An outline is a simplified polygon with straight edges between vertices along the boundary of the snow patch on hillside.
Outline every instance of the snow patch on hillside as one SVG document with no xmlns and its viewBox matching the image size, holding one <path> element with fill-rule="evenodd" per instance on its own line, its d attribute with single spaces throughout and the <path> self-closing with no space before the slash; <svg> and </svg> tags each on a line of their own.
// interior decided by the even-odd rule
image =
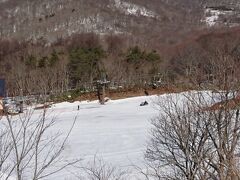
<svg viewBox="0 0 240 180">
<path fill-rule="evenodd" d="M 115 7 L 123 12 L 128 15 L 142 16 L 149 17 L 154 17 L 158 16 L 154 12 L 149 10 L 144 7 L 134 4 L 126 2 L 119 0 L 114 0 L 114 5 Z"/>
<path fill-rule="evenodd" d="M 233 11 L 225 10 L 227 11 L 223 10 L 218 10 L 210 8 L 207 8 L 205 11 L 205 20 L 204 20 L 208 26 L 212 26 L 216 25 L 220 17 L 220 16 L 229 15 L 233 13 Z"/>
</svg>

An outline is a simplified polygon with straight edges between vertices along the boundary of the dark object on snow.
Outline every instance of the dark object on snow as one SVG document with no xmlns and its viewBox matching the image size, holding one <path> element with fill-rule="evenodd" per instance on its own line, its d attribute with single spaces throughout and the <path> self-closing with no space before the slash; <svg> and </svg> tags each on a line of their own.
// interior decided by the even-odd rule
<svg viewBox="0 0 240 180">
<path fill-rule="evenodd" d="M 78 104 L 78 110 L 80 110 L 80 106 Z"/>
<path fill-rule="evenodd" d="M 103 100 L 102 99 L 102 95 L 101 90 L 102 92 L 102 87 L 98 85 L 97 88 L 97 96 L 100 103 L 100 104 L 104 104 Z"/>
<path fill-rule="evenodd" d="M 19 106 L 19 113 L 23 113 L 23 101 L 20 101 Z"/>
<path fill-rule="evenodd" d="M 149 94 L 147 90 L 144 90 L 145 95 L 148 96 L 149 96 Z"/>
<path fill-rule="evenodd" d="M 0 79 L 0 97 L 5 97 L 5 80 L 4 79 Z"/>
<path fill-rule="evenodd" d="M 149 104 L 147 103 L 149 102 L 145 101 L 141 103 L 140 106 L 145 106 Z"/>
</svg>

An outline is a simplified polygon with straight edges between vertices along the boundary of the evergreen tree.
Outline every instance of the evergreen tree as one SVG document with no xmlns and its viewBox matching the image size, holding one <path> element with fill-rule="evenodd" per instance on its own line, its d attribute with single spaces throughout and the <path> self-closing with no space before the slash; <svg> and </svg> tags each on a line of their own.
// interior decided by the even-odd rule
<svg viewBox="0 0 240 180">
<path fill-rule="evenodd" d="M 70 54 L 70 61 L 69 65 L 70 75 L 74 85 L 79 81 L 84 80 L 90 81 L 90 83 L 93 83 L 94 78 L 97 78 L 99 74 L 100 71 L 99 66 L 99 62 L 104 56 L 105 58 L 105 51 L 101 48 L 103 47 L 97 47 L 93 48 L 77 48 L 71 51 Z"/>
<path fill-rule="evenodd" d="M 59 61 L 59 57 L 56 51 L 55 50 L 51 53 L 51 57 L 49 59 L 48 64 L 51 68 L 52 67 Z"/>
</svg>

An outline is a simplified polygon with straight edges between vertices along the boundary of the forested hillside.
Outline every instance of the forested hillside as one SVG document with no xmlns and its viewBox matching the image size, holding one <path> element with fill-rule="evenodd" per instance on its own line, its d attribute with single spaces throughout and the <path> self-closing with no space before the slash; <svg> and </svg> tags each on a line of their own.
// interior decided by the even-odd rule
<svg viewBox="0 0 240 180">
<path fill-rule="evenodd" d="M 166 42 L 174 42 L 180 37 L 193 30 L 206 27 L 209 25 L 206 21 L 206 17 L 210 18 L 214 21 L 219 22 L 218 25 L 234 25 L 239 22 L 239 2 L 234 0 L 226 1 L 219 1 L 209 0 L 205 1 L 199 0 L 192 1 L 186 0 L 122 0 L 102 0 L 100 4 L 97 0 L 43 0 L 28 1 L 26 0 L 5 0 L 0 3 L 0 37 L 13 37 L 21 39 L 35 41 L 39 39 L 43 39 L 52 42 L 59 38 L 64 38 L 70 36 L 75 33 L 79 33 L 94 32 L 98 34 L 112 33 L 119 34 L 131 34 L 140 38 L 157 39 Z M 225 11 L 230 9 L 231 12 Z M 216 10 L 219 11 L 216 15 Z"/>
<path fill-rule="evenodd" d="M 150 86 L 160 80 L 164 84 L 169 84 L 178 83 L 189 87 L 193 84 L 205 85 L 214 81 L 213 73 L 215 65 L 223 63 L 225 61 L 238 63 L 240 42 L 240 28 L 229 29 L 202 32 L 188 38 L 184 42 L 173 45 L 166 46 L 164 50 L 160 48 L 156 48 L 139 43 L 129 36 L 112 35 L 100 36 L 93 33 L 75 35 L 64 40 L 60 40 L 46 47 L 45 42 L 40 42 L 36 44 L 32 44 L 28 42 L 21 42 L 10 40 L 2 40 L 0 43 L 1 55 L 0 53 L 1 62 L 1 76 L 5 78 L 8 84 L 9 94 L 19 94 L 21 89 L 26 94 L 56 93 L 61 93 L 73 88 L 85 90 L 90 90 L 94 87 L 94 82 L 105 77 L 111 81 L 111 86 L 115 88 L 120 86 L 126 88 Z"/>
<path fill-rule="evenodd" d="M 51 1 L 43 0 L 30 1 L 24 0 L 1 0 L 0 8 L 0 76 L 6 79 L 10 95 L 18 95 L 20 90 L 25 94 L 60 93 L 73 88 L 88 90 L 93 88 L 95 81 L 105 77 L 111 81 L 111 87 L 139 87 L 150 86 L 156 82 L 164 84 L 186 82 L 187 86 L 191 86 L 193 73 L 198 77 L 199 85 L 208 83 L 213 77 L 209 78 L 212 73 L 211 66 L 219 60 L 219 56 L 226 56 L 230 59 L 234 59 L 239 56 L 238 46 L 240 42 L 239 37 L 239 2 L 235 0 L 228 1 L 200 0 L 193 1 L 187 0 L 124 0 L 104 0 L 100 2 L 96 0 L 55 0 Z"/>
</svg>

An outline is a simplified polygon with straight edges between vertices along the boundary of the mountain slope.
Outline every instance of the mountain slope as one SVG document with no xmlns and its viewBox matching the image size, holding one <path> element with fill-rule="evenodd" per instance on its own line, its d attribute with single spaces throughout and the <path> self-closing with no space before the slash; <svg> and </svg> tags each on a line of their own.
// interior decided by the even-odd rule
<svg viewBox="0 0 240 180">
<path fill-rule="evenodd" d="M 99 34 L 112 33 L 119 33 L 130 34 L 141 37 L 159 38 L 159 41 L 164 41 L 169 42 L 174 41 L 169 37 L 175 35 L 181 36 L 195 29 L 204 28 L 208 26 L 218 25 L 237 25 L 240 21 L 239 11 L 240 3 L 235 0 L 231 0 L 227 3 L 218 1 L 210 0 L 204 3 L 199 0 L 191 1 L 193 0 L 101 0 L 101 3 L 97 0 L 37 0 L 33 1 L 23 0 L 0 0 L 0 37 L 12 37 L 35 40 L 43 38 L 51 42 L 59 38 L 70 36 L 75 33 L 94 32 Z"/>
</svg>

